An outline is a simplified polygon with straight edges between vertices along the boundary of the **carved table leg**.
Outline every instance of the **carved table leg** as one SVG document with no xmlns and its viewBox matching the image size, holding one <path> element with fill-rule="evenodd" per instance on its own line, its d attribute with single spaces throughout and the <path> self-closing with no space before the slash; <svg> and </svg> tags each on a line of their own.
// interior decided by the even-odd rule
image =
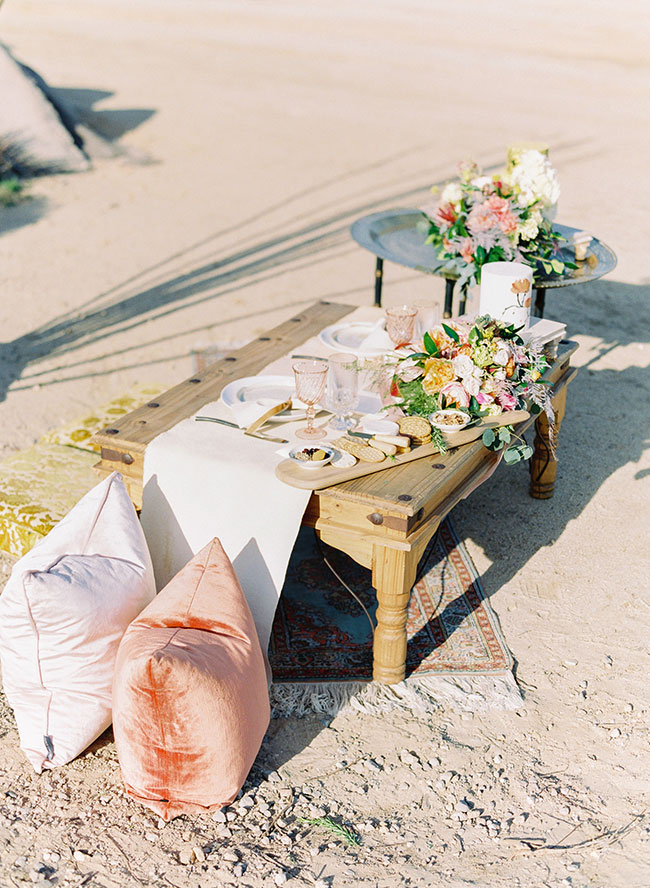
<svg viewBox="0 0 650 888">
<path fill-rule="evenodd" d="M 548 419 L 544 413 L 540 413 L 535 424 L 536 434 L 534 444 L 534 452 L 530 464 L 530 473 L 531 479 L 529 491 L 532 498 L 545 499 L 553 497 L 557 468 L 557 459 L 553 455 L 549 440 L 550 429 Z M 555 446 L 557 447 L 559 433 L 566 406 L 566 396 L 568 386 L 565 385 L 553 401 L 553 406 L 555 413 Z"/>
<path fill-rule="evenodd" d="M 377 592 L 378 607 L 376 612 L 377 624 L 374 635 L 373 656 L 373 676 L 375 680 L 387 684 L 394 684 L 403 680 L 405 673 L 407 638 L 406 627 L 407 611 L 411 590 L 415 582 L 418 559 L 416 552 L 387 548 L 376 545 L 374 549 L 373 566 L 373 585 Z"/>
</svg>

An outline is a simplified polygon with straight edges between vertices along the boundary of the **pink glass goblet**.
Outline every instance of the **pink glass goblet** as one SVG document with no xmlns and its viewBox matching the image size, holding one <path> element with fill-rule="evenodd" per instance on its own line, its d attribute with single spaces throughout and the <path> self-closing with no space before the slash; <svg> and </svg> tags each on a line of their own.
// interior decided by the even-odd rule
<svg viewBox="0 0 650 888">
<path fill-rule="evenodd" d="M 325 431 L 314 427 L 315 406 L 322 398 L 325 392 L 326 380 L 328 369 L 328 364 L 322 361 L 306 360 L 298 360 L 292 366 L 295 379 L 297 398 L 307 405 L 307 423 L 306 427 L 297 431 L 296 436 L 303 439 L 316 440 L 325 437 Z"/>
<path fill-rule="evenodd" d="M 386 309 L 386 331 L 396 348 L 403 346 L 413 341 L 415 321 L 418 312 L 416 307 L 404 305 L 397 307 Z"/>
</svg>

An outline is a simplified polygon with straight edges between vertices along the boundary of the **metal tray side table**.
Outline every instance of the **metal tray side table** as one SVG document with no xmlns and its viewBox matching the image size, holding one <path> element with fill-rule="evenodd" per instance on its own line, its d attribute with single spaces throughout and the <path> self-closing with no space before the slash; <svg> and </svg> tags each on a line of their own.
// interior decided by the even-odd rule
<svg viewBox="0 0 650 888">
<path fill-rule="evenodd" d="M 403 208 L 384 211 L 363 217 L 354 222 L 350 228 L 351 236 L 361 246 L 376 255 L 375 282 L 375 305 L 381 306 L 383 279 L 383 265 L 385 260 L 425 273 L 438 275 L 446 279 L 445 290 L 444 317 L 452 317 L 454 289 L 457 277 L 441 270 L 441 263 L 433 246 L 425 243 L 424 238 L 417 225 L 426 218 L 421 211 L 416 209 Z M 541 270 L 534 273 L 535 299 L 535 316 L 544 317 L 545 295 L 547 290 L 593 281 L 612 271 L 617 263 L 616 255 L 610 247 L 593 237 L 586 261 L 578 262 L 578 269 L 567 269 L 563 275 L 547 275 Z M 568 239 L 579 229 L 555 223 L 554 229 Z M 567 246 L 560 249 L 560 257 L 575 262 L 573 250 Z M 465 300 L 461 298 L 458 314 L 463 314 L 465 310 Z"/>
</svg>

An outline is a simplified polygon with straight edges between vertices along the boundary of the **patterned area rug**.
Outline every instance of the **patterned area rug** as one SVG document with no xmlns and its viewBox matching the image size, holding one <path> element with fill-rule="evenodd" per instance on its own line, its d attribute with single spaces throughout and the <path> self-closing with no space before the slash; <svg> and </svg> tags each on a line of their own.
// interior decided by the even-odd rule
<svg viewBox="0 0 650 888">
<path fill-rule="evenodd" d="M 406 686 L 430 690 L 440 688 L 447 700 L 449 690 L 471 710 L 488 708 L 495 687 L 503 709 L 522 703 L 511 673 L 512 659 L 494 614 L 483 592 L 474 565 L 448 518 L 441 526 L 420 566 L 420 576 L 411 596 L 408 617 L 407 681 L 387 692 L 391 698 L 406 691 Z M 269 654 L 274 679 L 274 701 L 279 712 L 318 709 L 334 712 L 372 681 L 372 633 L 366 613 L 325 565 L 312 530 L 303 529 L 296 544 L 273 626 Z M 370 573 L 342 553 L 322 545 L 322 552 L 364 605 L 375 623 L 376 598 L 370 583 Z M 374 703 L 380 702 L 382 686 L 374 685 Z M 426 681 L 447 676 L 448 680 L 440 684 Z M 470 699 L 477 691 L 484 704 Z M 348 689 L 337 688 L 337 683 L 348 683 Z M 300 693 L 300 685 L 311 687 Z"/>
</svg>

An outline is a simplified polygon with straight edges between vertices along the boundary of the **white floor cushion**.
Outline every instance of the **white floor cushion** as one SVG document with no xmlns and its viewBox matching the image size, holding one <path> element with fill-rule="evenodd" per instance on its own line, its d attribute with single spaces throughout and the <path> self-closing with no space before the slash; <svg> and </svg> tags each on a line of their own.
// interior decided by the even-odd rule
<svg viewBox="0 0 650 888">
<path fill-rule="evenodd" d="M 87 493 L 62 521 L 14 566 L 11 577 L 0 599 L 0 653 L 4 691 L 16 717 L 22 748 L 37 772 L 64 764 L 80 753 L 111 724 L 111 690 L 117 647 L 128 625 L 156 595 L 150 557 L 141 527 L 120 475 L 115 472 Z"/>
</svg>

